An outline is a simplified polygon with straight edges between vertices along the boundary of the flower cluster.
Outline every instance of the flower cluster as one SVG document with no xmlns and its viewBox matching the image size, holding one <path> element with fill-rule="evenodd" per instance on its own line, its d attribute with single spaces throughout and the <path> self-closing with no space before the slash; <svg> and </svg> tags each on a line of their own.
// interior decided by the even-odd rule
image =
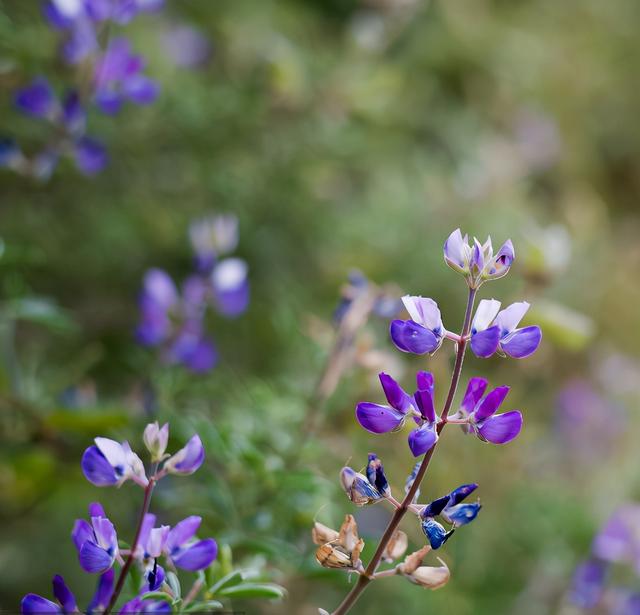
<svg viewBox="0 0 640 615">
<path fill-rule="evenodd" d="M 226 256 L 236 248 L 238 241 L 238 219 L 230 214 L 204 218 L 192 224 L 189 233 L 195 256 L 195 271 L 185 279 L 180 292 L 168 273 L 160 269 L 150 269 L 145 276 L 140 301 L 140 321 L 136 331 L 136 339 L 144 346 L 161 348 L 163 359 L 169 363 L 179 363 L 196 373 L 207 372 L 215 366 L 218 356 L 214 344 L 206 335 L 205 318 L 209 305 L 225 317 L 233 318 L 243 313 L 248 308 L 249 298 L 248 265 L 241 258 Z"/>
<path fill-rule="evenodd" d="M 14 100 L 17 110 L 24 115 L 47 124 L 49 136 L 40 150 L 28 156 L 13 139 L 0 139 L 0 166 L 42 180 L 49 179 L 61 158 L 70 158 L 81 173 L 89 176 L 100 172 L 108 162 L 107 151 L 101 142 L 87 133 L 87 113 L 92 105 L 104 113 L 114 115 L 128 101 L 138 105 L 148 105 L 155 101 L 159 93 L 159 85 L 144 73 L 145 62 L 143 57 L 133 53 L 128 40 L 119 36 L 103 45 L 101 35 L 112 27 L 125 25 L 140 13 L 160 10 L 164 0 L 50 0 L 44 4 L 44 15 L 47 22 L 61 37 L 60 55 L 64 62 L 71 65 L 82 65 L 84 75 L 89 74 L 89 79 L 69 86 L 59 98 L 47 77 L 39 76 L 15 92 Z"/>
<path fill-rule="evenodd" d="M 140 584 L 138 593 L 120 608 L 119 613 L 171 613 L 170 600 L 146 597 L 149 592 L 170 592 L 169 576 L 177 569 L 195 572 L 207 569 L 216 558 L 218 549 L 214 538 L 198 539 L 196 535 L 202 520 L 200 516 L 190 516 L 173 526 L 156 524 L 156 515 L 148 512 L 148 504 L 154 485 L 167 474 L 188 475 L 196 471 L 204 462 L 204 449 L 198 434 L 194 435 L 183 448 L 172 455 L 165 453 L 169 436 L 168 423 L 161 427 L 157 422 L 147 426 L 144 432 L 144 443 L 150 455 L 153 471 L 148 477 L 143 462 L 127 443 L 101 437 L 95 438 L 95 444 L 86 449 L 80 465 L 86 478 L 96 486 L 120 486 L 129 479 L 145 489 L 145 503 L 136 535 L 130 549 L 120 548 L 115 526 L 108 518 L 102 505 L 96 502 L 89 505 L 89 520 L 77 519 L 71 533 L 81 567 L 86 573 L 100 575 L 95 595 L 87 608 L 88 613 L 109 611 L 117 600 L 122 583 L 115 584 L 115 568 L 119 563 L 121 577 L 125 576 L 132 565 L 140 569 Z M 53 592 L 58 604 L 35 594 L 28 594 L 22 599 L 21 610 L 26 615 L 35 615 L 39 613 L 70 613 L 78 611 L 75 598 L 60 575 L 53 578 Z"/>
<path fill-rule="evenodd" d="M 567 598 L 574 606 L 587 610 L 602 608 L 604 612 L 618 613 L 622 615 L 632 615 L 639 612 L 640 604 L 640 594 L 637 590 L 621 585 L 608 583 L 615 566 L 631 567 L 633 576 L 640 577 L 640 505 L 630 504 L 617 509 L 594 538 L 591 549 L 590 557 L 577 566 Z"/>
<path fill-rule="evenodd" d="M 364 474 L 346 466 L 340 473 L 341 484 L 350 501 L 359 507 L 386 500 L 396 510 L 371 561 L 365 568 L 359 558 L 363 545 L 353 539 L 348 545 L 332 530 L 316 524 L 313 537 L 319 548 L 315 556 L 322 566 L 345 568 L 360 574 L 360 580 L 334 614 L 344 615 L 372 579 L 399 574 L 422 586 L 437 589 L 448 581 L 450 573 L 446 565 L 435 567 L 422 566 L 422 560 L 429 551 L 441 548 L 458 528 L 474 521 L 481 508 L 480 503 L 465 501 L 478 487 L 475 483 L 463 485 L 426 505 L 419 504 L 420 485 L 442 432 L 448 423 L 459 425 L 465 434 L 473 434 L 481 441 L 501 445 L 516 439 L 522 428 L 523 420 L 520 410 L 497 412 L 511 389 L 507 386 L 499 386 L 487 393 L 488 381 L 481 377 L 471 378 L 456 411 L 453 405 L 467 345 L 478 357 L 487 358 L 495 354 L 517 358 L 527 357 L 537 350 L 542 336 L 539 326 L 518 326 L 530 306 L 525 302 L 514 303 L 501 311 L 501 302 L 494 299 L 480 301 L 474 315 L 473 308 L 478 290 L 483 283 L 503 277 L 510 269 L 516 255 L 510 239 L 494 254 L 490 238 L 483 245 L 475 238 L 472 247 L 459 229 L 451 234 L 444 245 L 444 261 L 465 278 L 469 291 L 464 323 L 459 335 L 445 328 L 439 307 L 433 299 L 409 295 L 402 298 L 409 320 L 394 319 L 390 324 L 390 336 L 394 345 L 402 352 L 421 355 L 436 352 L 447 338 L 454 343 L 456 358 L 448 392 L 441 413 L 437 412 L 435 379 L 432 373 L 420 370 L 416 375 L 416 389 L 410 394 L 389 374 L 381 372 L 379 378 L 387 404 L 360 401 L 355 408 L 356 419 L 365 430 L 377 434 L 401 431 L 408 421 L 413 427 L 408 435 L 409 448 L 414 456 L 423 458 L 413 468 L 405 484 L 405 495 L 402 503 L 394 498 L 379 457 L 370 453 Z M 428 543 L 393 569 L 378 571 L 379 563 L 392 561 L 403 555 L 409 543 L 405 534 L 396 528 L 406 512 L 415 513 Z M 358 537 L 355 521 L 347 518 L 351 535 Z"/>
</svg>

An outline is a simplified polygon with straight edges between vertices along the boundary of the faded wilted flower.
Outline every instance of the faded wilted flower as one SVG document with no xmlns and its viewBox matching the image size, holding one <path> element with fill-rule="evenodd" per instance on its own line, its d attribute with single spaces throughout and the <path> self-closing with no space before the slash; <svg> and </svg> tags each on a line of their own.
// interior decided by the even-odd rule
<svg viewBox="0 0 640 615">
<path fill-rule="evenodd" d="M 445 585 L 448 581 L 450 577 L 450 572 L 444 561 L 438 557 L 438 561 L 443 565 L 439 567 L 421 566 L 423 559 L 431 549 L 430 545 L 426 545 L 421 549 L 412 553 L 405 558 L 404 562 L 397 567 L 398 572 L 414 583 L 428 589 L 435 590 Z"/>
<path fill-rule="evenodd" d="M 404 555 L 408 547 L 408 538 L 406 533 L 401 530 L 397 530 L 395 532 L 389 541 L 383 553 L 382 557 L 383 561 L 392 562 L 398 559 Z"/>
<path fill-rule="evenodd" d="M 319 547 L 316 552 L 316 559 L 323 566 L 329 568 L 336 568 L 353 569 L 357 568 L 360 562 L 360 555 L 364 547 L 364 540 L 358 536 L 358 532 L 357 525 L 352 515 L 346 515 L 340 530 L 338 538 L 331 541 Z"/>
</svg>

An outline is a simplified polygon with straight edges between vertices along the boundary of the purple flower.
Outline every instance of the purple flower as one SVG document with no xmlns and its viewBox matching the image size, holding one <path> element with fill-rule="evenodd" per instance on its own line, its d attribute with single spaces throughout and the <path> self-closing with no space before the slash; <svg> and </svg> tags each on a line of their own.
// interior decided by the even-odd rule
<svg viewBox="0 0 640 615">
<path fill-rule="evenodd" d="M 211 538 L 202 540 L 196 540 L 195 535 L 201 523 L 201 517 L 191 516 L 180 522 L 170 530 L 164 548 L 165 553 L 177 567 L 190 571 L 196 571 L 205 569 L 214 561 L 217 555 L 217 545 L 215 540 Z"/>
<path fill-rule="evenodd" d="M 59 574 L 52 579 L 53 591 L 57 604 L 36 594 L 31 593 L 24 596 L 21 602 L 21 611 L 22 615 L 62 614 L 66 615 L 79 612 L 75 597 L 66 584 L 64 580 Z M 98 581 L 96 591 L 86 611 L 89 615 L 93 613 L 103 611 L 107 606 L 113 592 L 114 578 L 114 573 L 112 569 L 101 575 Z"/>
<path fill-rule="evenodd" d="M 140 105 L 145 105 L 154 102 L 157 97 L 159 90 L 157 83 L 143 74 L 144 64 L 142 57 L 132 54 L 129 42 L 123 38 L 117 38 L 112 40 L 106 51 L 96 65 L 94 76 L 95 86 L 95 101 L 98 107 L 106 114 L 114 114 L 119 111 L 123 103 L 127 100 Z"/>
<path fill-rule="evenodd" d="M 421 526 L 433 549 L 439 549 L 448 539 L 456 528 L 469 523 L 475 519 L 481 508 L 479 503 L 462 503 L 467 497 L 477 489 L 478 484 L 470 484 L 460 486 L 447 495 L 440 498 L 425 506 L 420 512 Z M 448 532 L 445 527 L 434 519 L 439 516 L 454 527 Z"/>
<path fill-rule="evenodd" d="M 497 444 L 504 444 L 514 439 L 519 433 L 522 427 L 522 416 L 520 412 L 515 410 L 500 414 L 495 414 L 509 392 L 509 386 L 502 386 L 498 387 L 482 398 L 488 382 L 482 378 L 473 378 L 469 382 L 463 402 L 457 416 L 468 419 L 469 425 L 481 440 Z"/>
<path fill-rule="evenodd" d="M 576 569 L 573 578 L 572 584 L 569 595 L 569 600 L 575 605 L 583 609 L 589 609 L 597 605 L 603 593 L 606 578 L 607 568 L 603 562 L 593 559 L 581 563 Z"/>
<path fill-rule="evenodd" d="M 108 438 L 96 437 L 94 445 L 86 449 L 82 457 L 81 466 L 85 477 L 96 486 L 119 486 L 129 479 L 144 487 L 148 484 L 143 464 L 139 457 L 132 451 L 127 442 L 119 443 Z"/>
<path fill-rule="evenodd" d="M 223 214 L 221 215 L 212 215 L 193 221 L 189 228 L 189 238 L 195 254 L 196 269 L 204 273 L 209 273 L 219 256 L 233 252 L 238 244 L 238 220 L 236 216 L 231 214 Z"/>
<path fill-rule="evenodd" d="M 380 373 L 379 378 L 389 405 L 388 406 L 367 402 L 359 402 L 356 407 L 356 418 L 363 428 L 373 433 L 380 434 L 400 429 L 404 423 L 407 412 L 412 408 L 413 400 L 392 377 L 384 373 Z"/>
<path fill-rule="evenodd" d="M 163 342 L 170 336 L 172 327 L 171 320 L 172 312 L 177 308 L 179 300 L 178 291 L 171 277 L 163 270 L 155 268 L 149 270 L 145 275 L 143 283 L 143 289 L 140 300 L 141 321 L 137 329 L 136 335 L 139 342 L 145 345 L 154 346 Z"/>
<path fill-rule="evenodd" d="M 462 236 L 460 229 L 456 229 L 445 242 L 443 249 L 445 262 L 456 271 L 464 275 L 470 288 L 478 288 L 484 281 L 497 279 L 507 274 L 515 257 L 514 249 L 511 240 L 507 240 L 494 256 L 490 236 L 483 245 L 475 237 L 473 246 L 469 245 L 467 235 Z"/>
<path fill-rule="evenodd" d="M 19 110 L 25 114 L 35 118 L 45 118 L 50 119 L 55 116 L 58 110 L 58 102 L 52 88 L 46 78 L 42 77 L 37 77 L 27 86 L 17 91 L 15 95 L 15 103 Z"/>
<path fill-rule="evenodd" d="M 418 372 L 416 377 L 418 390 L 414 393 L 414 400 L 419 413 L 414 419 L 420 426 L 409 434 L 408 440 L 411 451 L 415 457 L 425 454 L 434 446 L 438 439 L 436 415 L 434 403 L 434 380 L 432 374 L 425 372 Z"/>
<path fill-rule="evenodd" d="M 226 258 L 215 265 L 210 276 L 214 300 L 217 310 L 223 315 L 229 317 L 235 317 L 246 311 L 249 301 L 248 264 L 240 258 Z"/>
<path fill-rule="evenodd" d="M 95 175 L 104 169 L 108 161 L 108 156 L 105 148 L 103 144 L 97 140 L 87 137 L 82 137 L 75 142 L 74 147 L 74 158 L 76 166 L 83 174 L 90 176 Z"/>
<path fill-rule="evenodd" d="M 188 25 L 178 25 L 170 28 L 163 36 L 163 45 L 170 59 L 178 66 L 192 68 L 202 66 L 207 63 L 212 54 L 212 45 L 206 36 L 200 31 Z"/>
<path fill-rule="evenodd" d="M 627 505 L 619 508 L 608 520 L 595 538 L 592 547 L 592 554 L 601 560 L 612 563 L 630 563 L 634 565 L 637 572 L 640 573 L 640 505 Z"/>
<path fill-rule="evenodd" d="M 539 346 L 542 336 L 540 327 L 532 326 L 516 328 L 520 321 L 528 310 L 530 305 L 526 302 L 517 302 L 499 312 L 501 303 L 495 299 L 480 301 L 473 320 L 471 330 L 471 347 L 475 355 L 482 358 L 491 357 L 496 351 L 514 358 L 524 358 L 534 353 Z"/>
<path fill-rule="evenodd" d="M 390 334 L 393 342 L 400 351 L 417 354 L 433 353 L 439 348 L 444 338 L 446 331 L 443 326 L 440 311 L 436 302 L 428 298 L 405 295 L 402 300 L 412 320 L 392 320 L 390 327 Z"/>
<path fill-rule="evenodd" d="M 201 466 L 204 461 L 205 455 L 204 449 L 200 437 L 196 434 L 188 441 L 186 445 L 167 460 L 162 468 L 169 473 L 173 474 L 188 475 L 193 473 Z"/>
<path fill-rule="evenodd" d="M 72 538 L 78 552 L 80 564 L 85 571 L 91 573 L 103 573 L 112 568 L 118 554 L 118 541 L 114 526 L 106 516 L 100 504 L 95 503 L 90 505 L 89 512 L 91 519 L 91 524 L 83 519 L 76 520 L 72 532 Z"/>
</svg>

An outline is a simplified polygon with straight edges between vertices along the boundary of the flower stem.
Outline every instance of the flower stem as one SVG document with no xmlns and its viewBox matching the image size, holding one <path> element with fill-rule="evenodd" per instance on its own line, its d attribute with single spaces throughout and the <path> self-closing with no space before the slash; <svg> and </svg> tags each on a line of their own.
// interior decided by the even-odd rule
<svg viewBox="0 0 640 615">
<path fill-rule="evenodd" d="M 388 543 L 394 534 L 401 520 L 409 509 L 425 475 L 436 448 L 437 443 L 425 454 L 413 484 L 391 518 L 374 554 L 365 570 L 359 577 L 357 582 L 339 606 L 331 615 L 345 615 L 357 601 L 370 582 L 375 578 L 376 571 Z M 460 340 L 457 345 L 456 356 L 449 389 L 437 428 L 439 434 L 446 424 L 447 416 L 452 404 L 461 374 L 467 342 L 466 337 L 469 332 L 476 290 L 470 287 Z"/>
<path fill-rule="evenodd" d="M 108 605 L 102 615 L 108 615 L 114 607 L 123 588 L 126 577 L 134 559 L 135 552 L 136 552 L 145 515 L 147 514 L 150 506 L 151 495 L 156 482 L 156 477 L 151 477 L 148 484 L 145 488 L 143 502 L 138 521 L 136 530 L 129 554 L 120 572 L 115 588 Z"/>
</svg>

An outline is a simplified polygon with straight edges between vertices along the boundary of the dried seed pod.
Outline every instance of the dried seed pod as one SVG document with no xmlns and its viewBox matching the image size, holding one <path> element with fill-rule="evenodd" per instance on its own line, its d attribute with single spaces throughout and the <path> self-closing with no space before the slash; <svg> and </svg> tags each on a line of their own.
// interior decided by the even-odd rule
<svg viewBox="0 0 640 615">
<path fill-rule="evenodd" d="M 339 536 L 339 532 L 320 523 L 315 521 L 312 531 L 312 539 L 315 545 L 323 545 L 334 540 L 336 540 Z"/>
<path fill-rule="evenodd" d="M 359 537 L 356 523 L 353 515 L 346 515 L 345 520 L 341 526 L 338 538 L 334 539 L 319 547 L 316 552 L 316 559 L 323 567 L 334 568 L 353 569 L 358 566 L 360 559 L 360 555 L 364 546 L 364 541 Z"/>
<path fill-rule="evenodd" d="M 435 590 L 445 585 L 450 580 L 450 571 L 444 562 L 444 561 L 439 558 L 438 559 L 442 565 L 441 567 L 420 566 L 411 573 L 403 575 L 414 583 L 428 589 Z"/>
</svg>

